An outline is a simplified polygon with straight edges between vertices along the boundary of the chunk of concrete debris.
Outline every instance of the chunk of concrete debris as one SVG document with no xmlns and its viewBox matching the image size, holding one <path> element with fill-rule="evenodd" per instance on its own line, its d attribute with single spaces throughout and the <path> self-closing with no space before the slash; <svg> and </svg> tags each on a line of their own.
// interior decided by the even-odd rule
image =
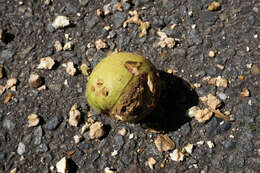
<svg viewBox="0 0 260 173">
<path fill-rule="evenodd" d="M 98 39 L 95 43 L 97 51 L 98 50 L 102 49 L 107 48 L 107 44 L 103 41 L 100 39 Z"/>
<path fill-rule="evenodd" d="M 184 149 L 187 153 L 191 154 L 193 150 L 193 144 L 188 143 L 184 148 Z"/>
<path fill-rule="evenodd" d="M 203 109 L 200 109 L 196 111 L 195 115 L 195 119 L 201 123 L 205 123 L 207 121 L 211 118 L 213 114 L 212 111 L 211 111 L 207 108 Z"/>
<path fill-rule="evenodd" d="M 69 113 L 69 123 L 71 126 L 75 126 L 75 127 L 77 126 L 79 122 L 81 117 L 81 113 L 80 112 L 77 108 L 77 104 L 74 104 L 71 109 Z"/>
<path fill-rule="evenodd" d="M 40 121 L 40 117 L 39 119 L 38 115 L 34 114 L 30 114 L 27 118 L 28 118 L 29 127 L 33 127 L 38 125 Z"/>
<path fill-rule="evenodd" d="M 170 154 L 170 158 L 174 161 L 183 161 L 184 159 L 184 154 L 183 153 L 178 150 L 180 149 L 176 149 L 171 153 Z"/>
<path fill-rule="evenodd" d="M 6 84 L 5 87 L 7 89 L 8 89 L 16 85 L 17 83 L 17 79 L 15 78 L 12 78 L 8 79 Z"/>
<path fill-rule="evenodd" d="M 161 36 L 160 37 L 160 41 L 158 42 L 158 46 L 160 46 L 162 48 L 166 47 L 171 48 L 173 48 L 174 47 L 176 43 L 174 38 L 171 38 L 166 35 L 167 34 L 159 30 L 157 33 L 157 35 Z"/>
<path fill-rule="evenodd" d="M 65 44 L 63 48 L 63 50 L 66 50 L 64 51 L 68 50 L 72 50 L 74 45 L 74 42 L 72 41 L 70 41 L 66 43 Z"/>
<path fill-rule="evenodd" d="M 240 96 L 245 97 L 249 97 L 250 95 L 250 93 L 248 89 L 247 88 L 243 88 L 242 93 L 241 91 Z"/>
<path fill-rule="evenodd" d="M 63 28 L 70 25 L 69 18 L 65 16 L 56 16 L 56 17 L 53 22 L 52 25 L 55 29 Z"/>
<path fill-rule="evenodd" d="M 55 41 L 54 46 L 55 50 L 58 52 L 62 50 L 63 49 L 62 45 L 60 41 Z"/>
<path fill-rule="evenodd" d="M 6 86 L 1 85 L 0 86 L 0 97 L 4 92 L 6 88 L 4 87 Z"/>
<path fill-rule="evenodd" d="M 76 67 L 75 69 L 74 65 L 72 61 L 68 61 L 70 62 L 67 62 L 66 69 L 66 71 L 69 75 L 74 76 L 76 72 Z"/>
<path fill-rule="evenodd" d="M 37 68 L 40 69 L 48 69 L 48 70 L 52 69 L 53 65 L 54 67 L 55 61 L 50 57 L 45 57 L 40 59 L 40 63 Z"/>
<path fill-rule="evenodd" d="M 83 138 L 82 136 L 77 134 L 78 135 L 76 135 L 73 137 L 76 144 L 80 142 Z"/>
<path fill-rule="evenodd" d="M 145 163 L 146 166 L 149 166 L 150 169 L 154 169 L 154 165 L 156 164 L 156 160 L 152 157 L 148 158 L 148 159 Z"/>
<path fill-rule="evenodd" d="M 216 98 L 218 97 L 211 95 L 213 94 L 208 94 L 207 99 L 207 104 L 211 109 L 215 109 L 219 107 L 221 105 L 221 101 L 218 99 Z"/>
<path fill-rule="evenodd" d="M 159 152 L 160 150 L 160 152 L 172 150 L 176 147 L 175 146 L 174 142 L 170 139 L 168 135 L 158 135 L 154 142 Z"/>
<path fill-rule="evenodd" d="M 98 139 L 104 136 L 105 132 L 104 131 L 104 127 L 102 123 L 100 122 L 96 122 L 90 126 L 90 130 L 89 135 L 91 139 Z"/>
<path fill-rule="evenodd" d="M 29 86 L 33 88 L 37 88 L 42 84 L 42 80 L 40 76 L 37 74 L 31 74 L 29 80 Z"/>
<path fill-rule="evenodd" d="M 212 141 L 208 141 L 206 142 L 208 146 L 210 149 L 214 147 L 214 143 Z"/>
<path fill-rule="evenodd" d="M 219 2 L 214 1 L 212 2 L 211 3 L 208 7 L 208 10 L 211 11 L 215 11 L 220 9 L 221 7 Z"/>
<path fill-rule="evenodd" d="M 68 162 L 66 157 L 63 157 L 58 163 L 57 161 L 56 168 L 57 172 L 60 173 L 68 173 L 69 171 L 68 166 Z"/>
<path fill-rule="evenodd" d="M 118 131 L 118 135 L 119 134 L 123 136 L 125 136 L 127 132 L 128 131 L 124 128 L 122 128 Z"/>
</svg>

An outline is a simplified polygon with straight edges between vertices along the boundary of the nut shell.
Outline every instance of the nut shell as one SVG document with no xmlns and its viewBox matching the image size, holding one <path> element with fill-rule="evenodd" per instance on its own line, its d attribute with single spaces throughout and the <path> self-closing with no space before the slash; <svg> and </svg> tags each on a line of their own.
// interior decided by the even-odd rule
<svg viewBox="0 0 260 173">
<path fill-rule="evenodd" d="M 139 55 L 132 53 L 123 52 L 119 53 L 114 53 L 101 60 L 99 64 L 95 67 L 90 76 L 87 84 L 86 95 L 89 104 L 95 111 L 109 115 L 120 121 L 128 121 L 132 122 L 137 121 L 145 117 L 153 110 L 157 103 L 160 95 L 161 85 L 158 72 L 150 61 Z"/>
</svg>

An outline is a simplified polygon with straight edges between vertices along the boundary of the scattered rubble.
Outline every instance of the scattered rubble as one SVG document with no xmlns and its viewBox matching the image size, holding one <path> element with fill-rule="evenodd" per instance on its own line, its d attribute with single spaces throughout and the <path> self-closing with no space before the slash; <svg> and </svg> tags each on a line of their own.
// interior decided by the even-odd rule
<svg viewBox="0 0 260 173">
<path fill-rule="evenodd" d="M 53 65 L 54 67 L 55 61 L 50 57 L 45 57 L 40 59 L 40 63 L 37 68 L 40 69 L 48 69 L 48 70 L 52 69 Z"/>
<path fill-rule="evenodd" d="M 170 139 L 168 135 L 158 135 L 154 142 L 159 152 L 160 150 L 160 152 L 172 150 L 176 147 L 175 146 L 174 142 Z"/>
<path fill-rule="evenodd" d="M 8 79 L 6 84 L 5 87 L 7 89 L 8 89 L 16 85 L 18 80 L 15 78 L 11 78 L 9 79 Z"/>
<path fill-rule="evenodd" d="M 176 44 L 175 39 L 167 36 L 166 33 L 163 32 L 159 30 L 157 33 L 160 37 L 160 41 L 158 42 L 158 46 L 160 46 L 162 48 L 168 47 L 169 48 L 173 48 L 175 45 Z"/>
<path fill-rule="evenodd" d="M 211 11 L 216 11 L 220 9 L 221 7 L 219 2 L 214 1 L 212 2 L 211 3 L 208 7 L 208 10 Z"/>
<path fill-rule="evenodd" d="M 68 173 L 69 169 L 68 171 L 68 162 L 66 157 L 63 157 L 58 163 L 57 161 L 56 168 L 57 172 L 60 173 Z"/>
<path fill-rule="evenodd" d="M 70 25 L 69 18 L 65 16 L 56 16 L 56 17 L 53 22 L 52 25 L 55 29 L 63 28 L 69 26 Z"/>
<path fill-rule="evenodd" d="M 66 67 L 66 71 L 69 75 L 74 76 L 76 73 L 76 67 L 75 69 L 74 65 L 72 61 L 68 61 L 70 62 L 67 62 Z"/>
<path fill-rule="evenodd" d="M 27 118 L 28 118 L 29 127 L 33 127 L 38 125 L 40 121 L 40 117 L 39 119 L 38 115 L 34 114 L 30 114 Z"/>
<path fill-rule="evenodd" d="M 170 154 L 170 158 L 174 161 L 183 161 L 184 159 L 184 154 L 180 151 L 178 150 L 180 149 L 176 149 L 171 153 Z"/>
<path fill-rule="evenodd" d="M 29 82 L 29 86 L 33 88 L 37 88 L 42 84 L 42 80 L 40 76 L 41 75 L 35 74 L 34 73 L 30 75 Z"/>
<path fill-rule="evenodd" d="M 90 139 L 98 139 L 104 136 L 105 132 L 104 131 L 104 127 L 102 123 L 100 122 L 96 122 L 90 126 L 90 131 L 89 133 Z"/>
<path fill-rule="evenodd" d="M 69 113 L 69 123 L 71 126 L 75 126 L 75 127 L 77 126 L 79 122 L 81 117 L 81 113 L 80 112 L 77 108 L 77 104 L 74 104 L 71 109 Z"/>
<path fill-rule="evenodd" d="M 156 164 L 156 160 L 152 157 L 148 158 L 148 159 L 145 163 L 146 166 L 149 166 L 150 169 L 154 169 L 154 165 Z"/>
<path fill-rule="evenodd" d="M 250 93 L 248 89 L 247 88 L 243 88 L 242 93 L 241 91 L 240 96 L 245 97 L 249 97 L 250 95 Z"/>
<path fill-rule="evenodd" d="M 100 39 L 98 39 L 95 43 L 97 51 L 98 50 L 102 49 L 107 48 L 107 44 L 103 41 Z"/>
</svg>

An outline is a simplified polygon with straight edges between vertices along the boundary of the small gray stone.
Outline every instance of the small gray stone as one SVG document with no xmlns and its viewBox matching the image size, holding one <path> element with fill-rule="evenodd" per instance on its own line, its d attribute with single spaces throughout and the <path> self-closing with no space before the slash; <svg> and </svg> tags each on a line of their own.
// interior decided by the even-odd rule
<svg viewBox="0 0 260 173">
<path fill-rule="evenodd" d="M 0 161 L 4 160 L 6 158 L 6 154 L 4 153 L 0 153 Z"/>
<path fill-rule="evenodd" d="M 96 152 L 93 152 L 91 157 L 91 161 L 94 162 L 100 157 L 100 153 L 98 151 L 94 151 Z"/>
<path fill-rule="evenodd" d="M 193 30 L 188 31 L 188 37 L 187 39 L 190 46 L 197 45 L 198 45 L 202 44 L 203 41 L 201 36 L 197 30 L 195 29 L 191 29 Z"/>
<path fill-rule="evenodd" d="M 56 29 L 52 26 L 52 22 L 49 22 L 46 27 L 46 30 L 49 32 L 53 33 L 55 30 Z"/>
<path fill-rule="evenodd" d="M 39 145 L 40 144 L 42 139 L 43 131 L 41 126 L 38 126 L 35 130 L 33 134 L 34 134 L 34 143 L 35 145 Z"/>
<path fill-rule="evenodd" d="M 4 119 L 3 126 L 3 127 L 7 129 L 8 130 L 14 130 L 16 126 L 16 124 L 10 120 L 6 119 L 5 121 Z"/>
<path fill-rule="evenodd" d="M 100 23 L 100 17 L 98 16 L 93 16 L 89 21 L 88 19 L 87 26 L 87 27 L 91 29 L 95 27 L 98 23 L 99 21 Z"/>
<path fill-rule="evenodd" d="M 7 60 L 11 58 L 15 55 L 15 51 L 7 49 L 6 49 L 2 51 L 1 56 L 2 58 Z"/>
<path fill-rule="evenodd" d="M 73 5 L 70 3 L 66 3 L 65 6 L 65 10 L 66 14 L 73 14 L 77 13 L 77 8 Z"/>
<path fill-rule="evenodd" d="M 109 32 L 109 38 L 114 38 L 116 36 L 116 32 L 112 30 L 112 31 Z"/>
<path fill-rule="evenodd" d="M 223 145 L 225 150 L 230 151 L 234 149 L 235 147 L 235 143 L 231 141 L 225 141 Z"/>
<path fill-rule="evenodd" d="M 18 144 L 17 152 L 20 156 L 21 155 L 25 152 L 25 144 L 21 142 Z"/>
<path fill-rule="evenodd" d="M 36 152 L 47 152 L 49 149 L 48 145 L 44 143 L 42 144 L 41 144 L 36 148 Z"/>
<path fill-rule="evenodd" d="M 204 11 L 200 13 L 200 19 L 204 22 L 215 23 L 218 17 L 217 16 L 214 12 L 206 11 Z"/>
<path fill-rule="evenodd" d="M 45 129 L 50 130 L 54 130 L 59 126 L 63 119 L 61 118 L 63 117 L 57 116 L 54 117 L 47 122 L 44 126 Z"/>
<path fill-rule="evenodd" d="M 86 6 L 89 2 L 89 0 L 79 0 L 79 1 L 82 6 Z"/>
<path fill-rule="evenodd" d="M 118 151 L 122 148 L 124 144 L 124 140 L 122 136 L 120 135 L 116 135 L 114 138 L 114 149 Z"/>
<path fill-rule="evenodd" d="M 223 94 L 222 92 L 218 94 L 218 96 L 221 100 L 225 101 L 227 97 L 224 93 Z"/>
<path fill-rule="evenodd" d="M 112 17 L 112 21 L 115 27 L 116 28 L 117 28 L 121 27 L 124 21 L 126 20 L 127 16 L 125 13 L 121 12 L 119 12 L 115 13 Z"/>
</svg>

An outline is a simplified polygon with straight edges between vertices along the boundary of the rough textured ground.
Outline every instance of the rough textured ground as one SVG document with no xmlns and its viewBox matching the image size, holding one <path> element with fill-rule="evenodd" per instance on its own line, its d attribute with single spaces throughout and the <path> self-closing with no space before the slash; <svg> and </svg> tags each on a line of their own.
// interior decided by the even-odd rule
<svg viewBox="0 0 260 173">
<path fill-rule="evenodd" d="M 8 88 L 0 97 L 0 172 L 10 172 L 16 168 L 17 172 L 55 172 L 56 163 L 66 156 L 71 172 L 103 172 L 106 167 L 118 172 L 147 172 L 192 173 L 197 172 L 216 173 L 220 172 L 247 173 L 255 173 L 260 172 L 260 114 L 259 108 L 260 90 L 260 76 L 259 72 L 260 64 L 260 4 L 258 0 L 220 0 L 221 8 L 215 12 L 207 10 L 212 0 L 148 0 L 122 1 L 122 10 L 112 9 L 111 14 L 101 17 L 97 16 L 96 9 L 102 9 L 107 3 L 115 4 L 116 1 L 100 0 L 91 1 L 85 0 L 78 1 L 62 0 L 55 0 L 48 5 L 44 1 L 22 0 L 0 0 L 0 27 L 3 31 L 4 38 L 0 41 L 0 64 L 4 71 L 3 77 L 0 81 L 0 85 L 5 85 L 8 79 L 17 77 L 16 92 Z M 121 123 L 103 115 L 95 114 L 89 107 L 84 97 L 86 78 L 79 70 L 84 58 L 92 69 L 111 50 L 116 50 L 138 52 L 152 61 L 159 70 L 166 86 L 159 105 L 149 119 L 137 124 Z M 203 108 L 203 104 L 197 99 L 210 93 L 216 96 L 222 100 L 221 112 L 230 111 L 229 117 L 234 121 L 224 121 L 214 116 L 204 124 L 200 123 L 194 119 L 188 119 L 184 113 L 192 106 L 196 105 Z M 149 127 L 168 135 L 176 145 L 176 149 L 182 149 L 187 143 L 194 144 L 193 152 L 181 162 L 172 160 L 169 156 L 173 151 L 159 152 L 155 145 L 154 141 L 159 134 L 152 132 Z M 90 139 L 88 131 L 83 134 L 83 140 L 75 145 L 73 135 L 80 134 L 80 130 L 90 115 L 94 121 L 101 121 L 105 126 L 105 135 L 100 139 Z M 138 24 L 128 24 L 126 28 L 122 26 L 124 21 L 131 17 L 128 12 L 136 9 L 140 19 L 151 23 L 146 36 L 139 38 Z M 160 37 L 156 34 L 158 30 L 165 32 L 168 37 L 178 38 L 177 44 L 172 48 L 162 48 L 157 46 Z M 38 73 L 43 79 L 46 89 L 41 91 L 29 87 L 28 80 L 31 73 Z M 79 125 L 75 127 L 69 125 L 68 121 L 70 109 L 76 102 L 82 115 Z M 223 76 L 228 80 L 227 88 L 210 85 L 204 80 L 206 76 L 214 77 Z M 60 29 L 54 29 L 51 24 L 57 15 L 63 15 L 69 17 L 70 25 Z M 55 41 L 59 41 L 64 45 L 67 41 L 65 34 L 74 41 L 74 48 L 70 50 L 57 52 L 54 47 Z M 51 56 L 55 61 L 55 65 L 51 70 L 37 69 L 41 58 Z M 28 117 L 32 112 L 40 116 L 40 123 L 35 127 L 28 127 Z M 69 60 L 73 61 L 77 71 L 75 76 L 68 75 L 64 66 Z M 107 48 L 96 50 L 95 43 L 99 38 L 107 43 Z M 151 157 L 156 161 L 152 169 L 144 163 Z M 202 85 L 191 92 L 188 83 L 198 83 Z M 240 94 L 244 87 L 250 91 L 250 97 L 245 97 Z M 125 136 L 119 135 L 117 131 L 124 127 L 127 131 Z M 14 96 L 7 102 L 3 103 L 9 92 Z M 210 58 L 208 54 L 212 50 L 216 54 L 214 58 Z M 207 140 L 215 144 L 211 149 L 207 144 Z M 107 25 L 111 27 L 110 32 L 103 29 Z M 110 156 L 114 150 L 118 151 L 117 155 Z M 177 28 L 171 29 L 172 24 L 178 24 Z M 206 141 L 201 145 L 197 145 L 198 141 Z M 170 70 L 174 70 L 174 74 L 169 74 Z"/>
</svg>

